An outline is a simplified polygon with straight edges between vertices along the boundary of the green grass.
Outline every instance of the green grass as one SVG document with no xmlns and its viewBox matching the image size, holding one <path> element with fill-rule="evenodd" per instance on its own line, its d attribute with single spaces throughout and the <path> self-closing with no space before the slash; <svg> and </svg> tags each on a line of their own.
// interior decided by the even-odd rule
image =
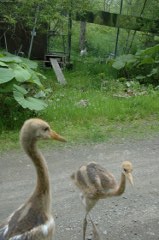
<svg viewBox="0 0 159 240">
<path fill-rule="evenodd" d="M 154 92 L 151 94 L 127 98 L 112 97 L 112 93 L 105 91 L 101 91 L 99 87 L 93 87 L 101 85 L 94 82 L 100 80 L 92 74 L 90 75 L 87 70 L 82 72 L 77 71 L 70 73 L 64 73 L 68 82 L 67 86 L 61 87 L 56 83 L 54 81 L 54 92 L 52 97 L 52 101 L 49 106 L 40 116 L 49 122 L 60 132 L 68 138 L 70 143 L 77 143 L 98 142 L 111 140 L 113 138 L 119 139 L 122 137 L 142 138 L 149 134 L 156 134 L 159 130 L 158 120 L 159 112 L 159 94 Z M 83 107 L 78 104 L 81 100 L 86 100 L 89 104 L 85 107 Z"/>
<path fill-rule="evenodd" d="M 90 73 L 85 70 L 84 71 L 78 70 L 71 72 L 64 72 L 68 83 L 66 86 L 60 86 L 53 75 L 53 72 L 47 70 L 45 74 L 47 78 L 46 86 L 52 88 L 53 92 L 47 109 L 38 113 L 38 117 L 39 117 L 49 122 L 51 126 L 68 140 L 68 144 L 83 144 L 95 142 L 112 141 L 119 141 L 123 138 L 129 138 L 138 139 L 152 136 L 159 133 L 159 125 L 158 121 L 159 113 L 159 94 L 155 91 L 146 95 L 139 96 L 135 96 L 128 98 L 114 97 L 111 92 L 105 90 L 101 91 L 99 79 L 95 74 Z M 19 147 L 19 141 L 18 139 L 20 126 L 18 129 L 13 131 L 3 131 L 0 136 L 0 152 Z M 87 100 L 87 106 L 82 106 L 79 104 L 81 100 Z M 120 90 L 117 86 L 116 91 Z"/>
<path fill-rule="evenodd" d="M 74 91 L 66 88 L 54 95 L 52 104 L 42 113 L 41 117 L 45 117 L 47 121 L 55 124 L 60 131 L 64 132 L 72 138 L 72 141 L 78 141 L 79 138 L 88 141 L 100 141 L 109 138 L 109 135 L 114 132 L 123 132 L 123 125 L 129 125 L 135 130 L 134 125 L 143 124 L 145 120 L 148 122 L 157 119 L 159 112 L 159 106 L 158 95 L 153 95 L 133 97 L 127 99 L 119 98 L 114 98 L 110 96 L 103 92 L 96 90 L 87 90 L 83 91 L 79 90 Z M 85 107 L 77 105 L 81 99 L 88 101 L 88 105 Z"/>
</svg>

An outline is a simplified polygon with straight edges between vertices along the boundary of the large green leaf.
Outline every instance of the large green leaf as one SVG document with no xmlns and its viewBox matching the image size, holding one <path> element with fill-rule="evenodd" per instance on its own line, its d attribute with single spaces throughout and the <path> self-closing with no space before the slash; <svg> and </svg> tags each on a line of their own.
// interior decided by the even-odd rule
<svg viewBox="0 0 159 240">
<path fill-rule="evenodd" d="M 115 69 L 119 70 L 125 67 L 126 64 L 128 64 L 136 62 L 136 58 L 135 56 L 131 54 L 126 54 L 128 55 L 122 55 L 116 58 L 113 64 L 112 65 Z"/>
<path fill-rule="evenodd" d="M 0 61 L 5 62 L 11 62 L 20 63 L 23 61 L 19 58 L 21 57 L 16 56 L 12 55 L 14 56 L 5 56 L 0 58 Z"/>
<path fill-rule="evenodd" d="M 14 87 L 13 90 L 16 91 L 17 91 L 17 96 L 19 94 L 20 95 L 24 95 L 28 93 L 28 91 L 24 88 L 15 84 L 12 86 Z"/>
<path fill-rule="evenodd" d="M 158 53 L 159 53 L 159 44 L 158 44 L 154 46 L 146 49 L 143 51 L 144 55 L 150 55 L 153 54 L 151 55 Z"/>
<path fill-rule="evenodd" d="M 34 71 L 30 69 L 29 71 L 31 75 L 30 82 L 35 84 L 39 86 L 39 87 L 43 87 L 43 86 L 38 76 L 37 72 Z"/>
<path fill-rule="evenodd" d="M 126 55 L 121 55 L 119 58 L 128 63 L 136 61 L 136 59 L 134 55 L 130 54 L 124 54 Z"/>
<path fill-rule="evenodd" d="M 30 60 L 26 58 L 21 58 L 25 64 L 31 68 L 32 69 L 37 69 L 38 65 L 35 61 Z"/>
<path fill-rule="evenodd" d="M 25 69 L 18 65 L 15 65 L 13 69 L 15 76 L 15 77 L 18 82 L 24 82 L 30 79 L 31 75 L 27 69 Z"/>
<path fill-rule="evenodd" d="M 14 78 L 15 76 L 15 75 L 12 69 L 6 68 L 0 68 L 0 84 L 2 84 L 8 82 Z"/>
<path fill-rule="evenodd" d="M 155 61 L 152 57 L 148 56 L 145 56 L 143 59 L 143 61 L 142 59 L 139 65 L 140 67 L 140 65 L 149 64 L 154 64 L 155 62 Z"/>
<path fill-rule="evenodd" d="M 158 52 L 159 54 L 159 44 L 156 45 L 152 47 L 148 48 L 147 48 L 144 50 L 140 50 L 134 55 L 139 56 L 154 55 L 155 53 L 155 56 Z"/>
<path fill-rule="evenodd" d="M 112 65 L 115 69 L 119 70 L 123 68 L 124 66 L 125 68 L 125 62 L 121 61 L 115 61 Z"/>
<path fill-rule="evenodd" d="M 5 63 L 1 61 L 0 62 L 0 66 L 4 67 L 8 67 L 9 66 Z"/>
<path fill-rule="evenodd" d="M 116 61 L 130 62 L 133 62 L 137 59 L 136 58 L 134 55 L 130 54 L 125 54 L 120 56 L 119 55 L 116 59 Z"/>
<path fill-rule="evenodd" d="M 24 108 L 29 108 L 30 110 L 34 110 L 38 111 L 42 110 L 47 107 L 47 104 L 43 101 L 42 100 L 31 97 L 25 97 L 25 96 L 28 92 L 22 87 L 15 85 L 14 84 L 13 94 L 16 101 Z"/>
</svg>

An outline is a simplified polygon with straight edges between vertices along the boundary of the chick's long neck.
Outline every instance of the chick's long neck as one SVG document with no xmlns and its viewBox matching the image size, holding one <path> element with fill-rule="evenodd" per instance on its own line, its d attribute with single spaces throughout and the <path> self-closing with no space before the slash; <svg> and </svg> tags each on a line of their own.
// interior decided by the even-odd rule
<svg viewBox="0 0 159 240">
<path fill-rule="evenodd" d="M 117 196 L 119 196 L 123 194 L 125 190 L 126 184 L 126 178 L 124 173 L 122 172 L 120 181 L 119 185 L 116 186 L 114 190 L 112 190 L 108 193 L 107 194 L 108 197 Z"/>
<path fill-rule="evenodd" d="M 124 193 L 126 185 L 126 178 L 124 173 L 122 172 L 119 186 L 117 190 L 117 195 L 120 195 Z"/>
<path fill-rule="evenodd" d="M 23 139 L 22 137 L 21 142 L 22 140 L 22 145 L 24 149 L 27 154 L 32 160 L 35 166 L 37 174 L 37 180 L 36 187 L 31 197 L 37 199 L 35 198 L 41 199 L 42 203 L 45 202 L 45 208 L 50 209 L 51 201 L 50 183 L 49 178 L 48 170 L 46 162 L 42 154 L 38 149 L 35 140 L 31 140 L 27 141 L 27 139 Z"/>
</svg>

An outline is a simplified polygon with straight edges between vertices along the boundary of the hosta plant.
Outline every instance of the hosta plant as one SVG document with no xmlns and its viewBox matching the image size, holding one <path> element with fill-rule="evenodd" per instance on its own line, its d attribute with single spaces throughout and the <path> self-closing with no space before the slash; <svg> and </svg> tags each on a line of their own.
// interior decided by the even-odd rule
<svg viewBox="0 0 159 240">
<path fill-rule="evenodd" d="M 10 100 L 16 101 L 21 107 L 25 109 L 26 108 L 32 110 L 38 111 L 43 109 L 47 107 L 47 103 L 46 100 L 48 93 L 48 89 L 44 88 L 41 82 L 41 79 L 45 77 L 37 71 L 37 63 L 33 61 L 6 53 L 0 53 L 0 98 L 3 103 L 10 98 Z"/>
</svg>

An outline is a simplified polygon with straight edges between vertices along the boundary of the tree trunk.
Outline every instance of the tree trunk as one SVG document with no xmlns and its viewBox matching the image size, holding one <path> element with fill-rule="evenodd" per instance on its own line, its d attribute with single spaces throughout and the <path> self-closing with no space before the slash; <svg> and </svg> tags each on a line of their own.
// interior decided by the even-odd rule
<svg viewBox="0 0 159 240">
<path fill-rule="evenodd" d="M 80 51 L 86 49 L 86 21 L 81 21 L 80 24 L 80 36 L 79 45 Z"/>
<path fill-rule="evenodd" d="M 68 17 L 68 62 L 70 62 L 71 54 L 71 49 L 72 35 L 72 12 L 70 9 Z"/>
</svg>

